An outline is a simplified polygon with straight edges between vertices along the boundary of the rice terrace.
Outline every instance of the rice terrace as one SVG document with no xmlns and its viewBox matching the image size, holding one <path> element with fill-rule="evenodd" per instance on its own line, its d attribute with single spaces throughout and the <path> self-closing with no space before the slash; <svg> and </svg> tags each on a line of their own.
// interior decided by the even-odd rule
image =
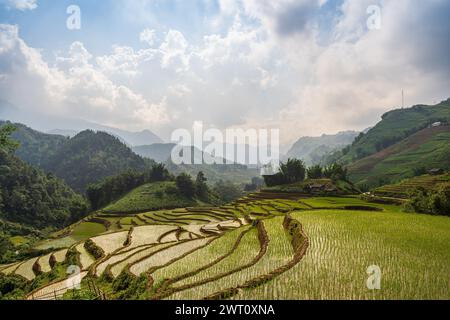
<svg viewBox="0 0 450 320">
<path fill-rule="evenodd" d="M 142 305 L 144 318 L 163 312 L 163 319 L 225 318 L 229 316 L 253 316 L 286 319 L 303 317 L 309 307 L 314 317 L 345 307 L 345 317 L 379 312 L 378 305 L 392 305 L 394 300 L 404 307 L 401 314 L 436 311 L 435 305 L 428 308 L 421 303 L 449 304 L 450 295 L 450 1 L 376 0 L 0 0 L 0 309 L 10 306 L 15 317 L 24 311 L 60 317 L 69 313 L 96 318 L 84 306 L 93 305 L 104 319 L 107 312 L 129 319 Z"/>
<path fill-rule="evenodd" d="M 189 207 L 170 210 L 159 210 L 135 214 L 98 212 L 71 226 L 40 245 L 46 247 L 64 247 L 41 257 L 1 267 L 1 272 L 6 275 L 17 275 L 30 281 L 30 290 L 24 298 L 36 300 L 95 298 L 99 296 L 103 299 L 255 299 L 449 299 L 450 249 L 450 219 L 446 217 L 404 213 L 399 206 L 367 202 L 353 195 L 318 197 L 296 192 L 286 193 L 268 190 L 250 194 L 230 204 L 218 207 Z M 366 269 L 372 265 L 378 265 L 382 271 L 382 286 L 380 290 L 368 290 Z M 80 265 L 81 291 L 72 289 L 73 282 L 66 280 L 66 268 L 72 264 Z"/>
</svg>

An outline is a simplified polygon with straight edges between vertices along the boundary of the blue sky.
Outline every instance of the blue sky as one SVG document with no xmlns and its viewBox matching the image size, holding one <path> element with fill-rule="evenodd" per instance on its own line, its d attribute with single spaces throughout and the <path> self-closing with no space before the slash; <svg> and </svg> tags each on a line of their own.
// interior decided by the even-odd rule
<svg viewBox="0 0 450 320">
<path fill-rule="evenodd" d="M 230 127 L 255 128 L 281 128 L 282 143 L 289 144 L 303 135 L 317 135 L 350 129 L 361 130 L 376 123 L 382 113 L 400 105 L 402 88 L 407 93 L 407 104 L 434 103 L 450 96 L 450 47 L 448 43 L 450 4 L 447 0 L 424 1 L 414 0 L 278 0 L 77 0 L 0 0 L 0 96 L 5 100 L 23 110 L 32 110 L 44 117 L 49 114 L 61 117 L 78 117 L 85 120 L 132 130 L 150 129 L 167 139 L 173 129 L 182 127 L 190 128 L 195 120 L 222 129 Z M 75 4 L 81 8 L 82 30 L 66 29 L 67 7 Z M 367 27 L 369 5 L 380 7 L 381 28 L 373 31 Z"/>
</svg>

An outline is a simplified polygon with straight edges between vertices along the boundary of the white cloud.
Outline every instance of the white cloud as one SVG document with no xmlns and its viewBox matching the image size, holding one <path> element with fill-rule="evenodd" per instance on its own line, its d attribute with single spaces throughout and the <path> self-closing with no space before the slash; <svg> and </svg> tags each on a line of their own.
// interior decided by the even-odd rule
<svg viewBox="0 0 450 320">
<path fill-rule="evenodd" d="M 160 126 L 168 136 L 172 129 L 182 127 L 189 128 L 196 119 L 223 129 L 228 126 L 261 127 L 279 127 L 285 144 L 303 135 L 317 135 L 351 129 L 362 129 L 375 123 L 383 112 L 401 104 L 401 89 L 405 90 L 407 104 L 432 103 L 449 95 L 450 80 L 449 43 L 448 0 L 421 2 L 420 8 L 412 7 L 408 0 L 382 1 L 382 30 L 368 31 L 366 25 L 366 8 L 373 0 L 344 1 L 339 12 L 329 18 L 325 28 L 318 16 L 325 1 L 287 0 L 219 0 L 221 13 L 207 20 L 204 25 L 216 24 L 216 29 L 204 31 L 202 35 L 192 35 L 189 31 L 161 25 L 159 21 L 135 36 L 144 44 L 142 49 L 121 45 L 114 45 L 111 52 L 95 57 L 80 42 L 75 42 L 65 55 L 59 55 L 55 65 L 48 65 L 43 59 L 39 50 L 30 47 L 18 36 L 16 27 L 4 25 L 0 30 L 0 94 L 18 104 L 31 106 L 37 102 L 48 109 L 75 114 L 104 123 L 122 126 Z M 140 6 L 133 2 L 132 6 L 148 8 L 149 1 L 142 0 Z"/>
<path fill-rule="evenodd" d="M 6 6 L 9 8 L 13 8 L 21 11 L 32 10 L 36 9 L 38 7 L 37 2 L 37 0 L 3 0 L 6 1 Z"/>
<path fill-rule="evenodd" d="M 186 71 L 189 67 L 189 56 L 187 55 L 188 43 L 184 36 L 180 31 L 176 30 L 169 30 L 164 41 L 161 45 L 159 49 L 162 54 L 162 58 L 161 63 L 162 68 L 174 67 L 177 72 Z"/>
<path fill-rule="evenodd" d="M 52 67 L 45 63 L 39 51 L 26 45 L 24 41 L 19 37 L 17 26 L 5 25 L 0 25 L 0 60 L 4 62 L 0 69 L 0 73 L 6 76 L 8 81 L 0 82 L 0 95 L 14 104 L 31 109 L 39 107 L 42 114 L 63 115 L 76 115 L 76 117 L 124 128 L 144 128 L 150 126 L 159 126 L 168 122 L 169 118 L 165 110 L 166 104 L 154 104 L 148 101 L 140 94 L 135 92 L 127 86 L 114 83 L 102 70 L 96 66 L 92 56 L 81 42 L 74 42 L 71 46 L 67 56 L 58 56 L 56 65 Z"/>
<path fill-rule="evenodd" d="M 156 32 L 155 30 L 146 28 L 140 34 L 140 41 L 146 43 L 151 47 L 154 43 L 156 39 Z"/>
</svg>

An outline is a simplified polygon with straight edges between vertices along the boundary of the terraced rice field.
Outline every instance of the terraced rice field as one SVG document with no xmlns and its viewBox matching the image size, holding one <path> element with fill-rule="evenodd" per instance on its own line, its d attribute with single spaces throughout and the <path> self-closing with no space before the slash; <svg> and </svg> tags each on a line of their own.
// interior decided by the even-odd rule
<svg viewBox="0 0 450 320">
<path fill-rule="evenodd" d="M 116 232 L 114 233 L 108 234 L 92 238 L 96 245 L 100 247 L 107 255 L 123 247 L 124 243 L 127 238 L 128 234 L 128 232 Z"/>
<path fill-rule="evenodd" d="M 235 298 L 244 299 L 450 299 L 450 219 L 446 217 L 438 217 L 389 211 L 378 213 L 351 211 L 331 211 L 297 212 L 291 215 L 303 223 L 311 243 L 308 251 L 302 262 L 268 284 L 258 288 L 242 292 Z M 381 268 L 382 275 L 381 290 L 368 290 L 366 283 L 369 276 L 366 272 L 367 268 L 375 264 Z"/>
<path fill-rule="evenodd" d="M 19 275 L 27 279 L 28 280 L 32 280 L 35 278 L 35 274 L 33 270 L 33 266 L 36 262 L 38 259 L 39 258 L 35 258 L 27 260 L 23 263 L 16 269 L 14 273 L 17 275 Z"/>
<path fill-rule="evenodd" d="M 79 241 L 74 247 L 78 252 L 84 280 L 81 286 L 96 285 L 111 299 L 121 298 L 128 288 L 133 288 L 133 297 L 141 299 L 413 299 L 450 299 L 450 218 L 403 213 L 400 207 L 368 203 L 355 197 L 337 198 L 310 198 L 289 194 L 258 193 L 250 194 L 234 203 L 218 208 L 189 208 L 159 211 L 116 217 L 102 215 L 100 219 L 112 219 L 114 226 L 90 237 L 94 245 L 105 254 L 97 260 L 84 247 L 85 240 Z M 33 266 L 37 262 L 44 274 L 53 268 L 66 268 L 67 248 L 42 257 L 29 260 L 19 264 L 3 266 L 0 272 L 7 274 L 18 274 L 30 280 L 34 278 Z M 26 298 L 39 300 L 59 298 L 70 289 L 62 277 L 44 285 Z M 369 276 L 365 271 L 372 265 L 380 266 L 382 273 L 381 290 L 369 290 L 365 284 Z M 146 279 L 145 285 L 131 282 Z"/>
<path fill-rule="evenodd" d="M 396 184 L 388 185 L 376 189 L 372 192 L 376 195 L 381 196 L 399 198 L 408 198 L 408 193 L 412 191 L 417 188 L 434 189 L 439 189 L 439 186 L 450 185 L 450 174 L 436 175 L 425 175 L 408 179 Z"/>
<path fill-rule="evenodd" d="M 45 273 L 50 272 L 52 269 L 50 265 L 50 257 L 51 257 L 53 253 L 50 253 L 44 256 L 39 258 L 38 262 L 41 268 L 41 271 Z"/>
<path fill-rule="evenodd" d="M 122 254 L 118 262 L 112 263 L 111 271 L 114 277 L 117 277 L 127 266 L 132 265 L 143 259 L 152 255 L 161 250 L 163 250 L 170 246 L 174 245 L 167 243 L 165 244 L 158 244 L 147 247 L 142 248 L 138 248 L 139 250 L 135 252 L 131 252 L 125 255 L 125 258 Z"/>
<path fill-rule="evenodd" d="M 130 268 L 131 273 L 137 276 L 154 268 L 161 267 L 169 263 L 178 259 L 186 254 L 199 248 L 207 244 L 210 241 L 207 239 L 200 239 L 196 240 L 186 241 L 173 246 L 170 246 L 164 249 L 149 256 L 141 261 L 134 263 Z"/>
<path fill-rule="evenodd" d="M 82 270 L 87 270 L 95 261 L 95 259 L 90 255 L 92 254 L 88 253 L 84 247 L 84 243 L 80 243 L 80 244 L 76 246 L 76 250 L 80 253 L 80 261 Z"/>
</svg>

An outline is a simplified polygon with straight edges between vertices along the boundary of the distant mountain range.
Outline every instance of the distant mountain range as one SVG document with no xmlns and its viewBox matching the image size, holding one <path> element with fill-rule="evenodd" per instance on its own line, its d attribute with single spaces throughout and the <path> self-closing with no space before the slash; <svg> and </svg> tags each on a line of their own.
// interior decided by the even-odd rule
<svg viewBox="0 0 450 320">
<path fill-rule="evenodd" d="M 145 146 L 132 147 L 132 150 L 139 155 L 145 158 L 148 158 L 166 164 L 170 172 L 176 175 L 185 172 L 195 176 L 201 171 L 203 172 L 210 183 L 218 182 L 220 180 L 233 182 L 242 184 L 249 183 L 253 177 L 257 177 L 260 174 L 258 170 L 249 166 L 241 164 L 224 164 L 225 160 L 222 158 L 215 158 L 216 164 L 211 165 L 203 164 L 192 164 L 197 160 L 202 161 L 204 153 L 198 149 L 187 146 L 183 148 L 183 152 L 188 152 L 191 148 L 191 162 L 187 164 L 176 165 L 171 162 L 171 155 L 173 148 L 177 145 L 168 143 L 170 144 L 156 144 Z"/>
<path fill-rule="evenodd" d="M 149 145 L 144 145 L 132 147 L 132 150 L 137 154 L 143 157 L 152 159 L 158 162 L 166 162 L 170 159 L 172 150 L 177 145 L 169 143 L 168 144 L 160 143 L 156 143 Z"/>
<path fill-rule="evenodd" d="M 341 132 L 335 135 L 323 135 L 319 137 L 302 137 L 295 143 L 287 153 L 286 158 L 294 158 L 303 160 L 307 166 L 310 166 L 321 162 L 324 156 L 331 153 L 342 149 L 351 144 L 360 133 L 355 131 L 348 131 L 344 132 Z"/>
<path fill-rule="evenodd" d="M 149 130 L 145 130 L 138 132 L 133 132 L 99 124 L 76 118 L 65 118 L 43 115 L 36 112 L 24 111 L 4 100 L 0 100 L 0 120 L 8 120 L 14 122 L 19 122 L 46 133 L 60 135 L 68 137 L 73 137 L 80 132 L 87 130 L 103 131 L 112 134 L 129 146 L 147 145 L 164 142 L 161 138 Z"/>
</svg>

